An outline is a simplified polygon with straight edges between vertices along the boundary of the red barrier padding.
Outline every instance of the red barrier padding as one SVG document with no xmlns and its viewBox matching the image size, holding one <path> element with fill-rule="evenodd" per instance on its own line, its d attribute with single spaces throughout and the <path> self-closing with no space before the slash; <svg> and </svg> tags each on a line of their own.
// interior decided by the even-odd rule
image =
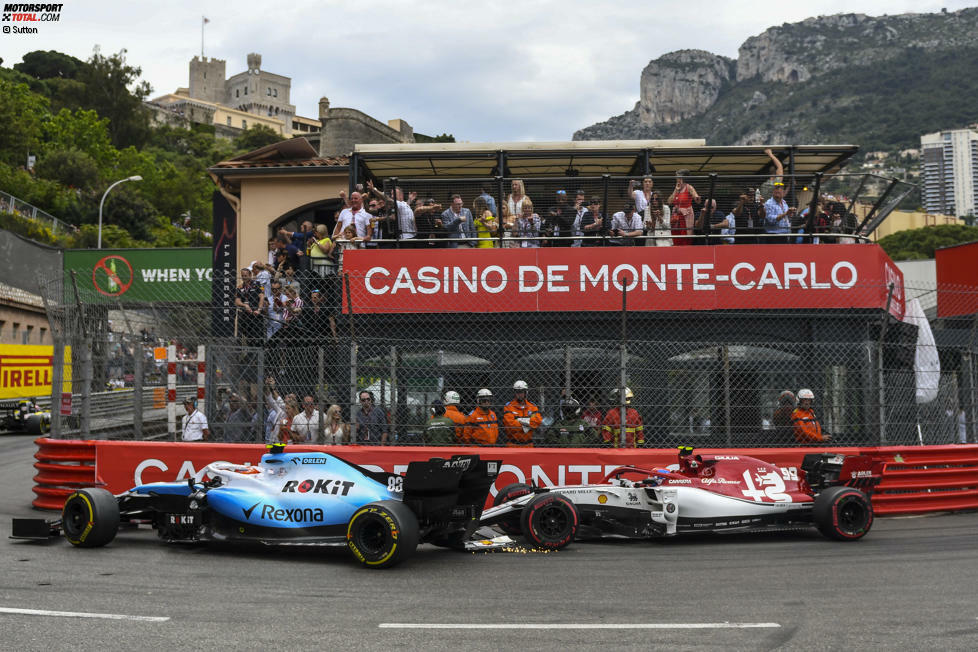
<svg viewBox="0 0 978 652">
<path fill-rule="evenodd" d="M 953 445 L 926 447 L 725 449 L 697 449 L 706 454 L 753 456 L 783 468 L 800 467 L 804 454 L 827 452 L 846 454 L 867 454 L 885 463 L 883 479 L 872 499 L 878 515 L 978 509 L 978 445 Z M 403 472 L 410 461 L 470 453 L 504 461 L 493 491 L 510 483 L 531 481 L 544 486 L 598 482 L 603 475 L 617 466 L 664 467 L 677 461 L 676 449 L 601 449 L 424 447 L 324 446 L 290 446 L 290 451 L 325 451 L 361 465 L 393 472 Z M 264 445 L 222 444 L 198 444 L 175 442 L 67 441 L 38 439 L 39 452 L 34 456 L 43 461 L 76 462 L 95 461 L 93 483 L 118 494 L 135 485 L 159 481 L 180 481 L 192 476 L 200 478 L 206 465 L 214 461 L 257 464 L 265 450 Z M 70 491 L 36 479 L 35 493 L 51 498 L 43 501 L 46 505 L 54 505 L 56 496 L 66 497 Z M 61 505 L 42 506 L 40 497 L 33 505 L 47 509 L 60 509 Z"/>
<path fill-rule="evenodd" d="M 38 471 L 34 478 L 37 484 L 59 485 L 66 484 L 78 484 L 90 486 L 96 481 L 95 466 L 89 465 L 47 464 L 38 462 L 33 465 Z"/>
</svg>

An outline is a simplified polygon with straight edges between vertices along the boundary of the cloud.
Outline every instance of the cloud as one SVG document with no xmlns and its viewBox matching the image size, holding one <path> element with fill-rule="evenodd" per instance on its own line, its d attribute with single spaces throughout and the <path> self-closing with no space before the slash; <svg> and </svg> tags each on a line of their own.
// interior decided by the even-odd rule
<svg viewBox="0 0 978 652">
<path fill-rule="evenodd" d="M 205 27 L 205 54 L 227 60 L 227 76 L 245 70 L 248 51 L 263 54 L 263 69 L 293 78 L 291 99 L 300 115 L 317 117 L 319 97 L 328 96 L 332 106 L 353 106 L 381 120 L 404 118 L 421 134 L 453 133 L 458 139 L 474 141 L 569 140 L 575 130 L 630 109 L 638 99 L 640 70 L 651 60 L 676 49 L 698 48 L 735 58 L 740 43 L 773 25 L 803 20 L 813 12 L 806 4 L 754 0 L 666 2 L 570 0 L 529 0 L 520 4 L 458 1 L 364 0 L 360 2 L 299 0 L 284 5 L 255 0 L 238 0 L 230 11 L 226 2 L 174 0 L 162 6 L 104 0 L 65 5 L 60 23 L 43 24 L 39 34 L 26 39 L 0 39 L 0 55 L 9 67 L 28 51 L 53 49 L 86 59 L 98 43 L 105 54 L 127 48 L 129 63 L 139 66 L 158 95 L 188 84 L 188 60 L 200 53 L 201 15 L 212 21 Z M 819 13 L 857 12 L 873 14 L 962 8 L 968 3 L 956 0 L 913 2 L 906 0 L 827 0 L 816 7 Z"/>
</svg>

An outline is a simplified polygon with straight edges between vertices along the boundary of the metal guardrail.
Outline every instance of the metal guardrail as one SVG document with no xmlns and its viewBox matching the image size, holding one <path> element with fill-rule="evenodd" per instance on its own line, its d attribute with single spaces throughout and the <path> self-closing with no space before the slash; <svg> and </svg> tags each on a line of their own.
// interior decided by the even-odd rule
<svg viewBox="0 0 978 652">
<path fill-rule="evenodd" d="M 0 191 L 0 213 L 10 213 L 34 221 L 43 223 L 54 233 L 67 233 L 76 230 L 74 226 L 62 221 L 37 207 L 10 194 Z"/>
<path fill-rule="evenodd" d="M 81 433 L 80 429 L 69 421 L 63 421 L 62 436 L 84 436 L 99 432 L 112 431 L 127 428 L 132 428 L 135 417 L 134 410 L 134 389 L 123 389 L 110 391 L 91 393 L 89 400 L 91 433 Z M 167 414 L 165 406 L 161 408 L 154 408 L 154 395 L 153 388 L 148 387 L 143 390 L 141 402 L 142 423 L 165 422 Z M 177 403 L 186 397 L 195 397 L 197 393 L 197 385 L 182 385 L 177 387 Z M 83 396 L 75 392 L 72 396 L 72 406 L 79 406 Z M 37 401 L 43 407 L 50 407 L 50 398 Z M 73 413 L 77 413 L 78 408 L 74 407 Z"/>
</svg>

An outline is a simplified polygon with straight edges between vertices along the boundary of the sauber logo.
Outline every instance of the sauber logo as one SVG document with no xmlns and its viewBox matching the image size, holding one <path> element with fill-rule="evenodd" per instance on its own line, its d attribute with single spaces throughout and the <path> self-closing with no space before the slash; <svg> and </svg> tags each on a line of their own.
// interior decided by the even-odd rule
<svg viewBox="0 0 978 652">
<path fill-rule="evenodd" d="M 286 482 L 281 491 L 283 493 L 319 493 L 323 494 L 347 496 L 351 488 L 355 487 L 355 482 L 330 479 L 307 479 L 302 481 L 292 480 Z"/>
</svg>

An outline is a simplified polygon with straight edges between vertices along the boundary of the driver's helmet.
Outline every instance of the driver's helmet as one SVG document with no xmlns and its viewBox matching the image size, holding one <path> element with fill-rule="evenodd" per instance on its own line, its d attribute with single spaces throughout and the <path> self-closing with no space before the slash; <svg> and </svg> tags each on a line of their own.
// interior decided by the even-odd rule
<svg viewBox="0 0 978 652">
<path fill-rule="evenodd" d="M 560 411 L 561 419 L 566 419 L 575 416 L 579 416 L 581 411 L 581 405 L 575 398 L 566 398 L 561 401 L 560 406 Z"/>
<path fill-rule="evenodd" d="M 813 392 L 809 389 L 800 389 L 797 395 L 799 401 L 807 399 L 814 401 L 815 397 Z"/>
<path fill-rule="evenodd" d="M 460 395 L 455 391 L 449 391 L 445 392 L 444 399 L 444 403 L 447 405 L 456 405 L 460 404 Z"/>
</svg>

